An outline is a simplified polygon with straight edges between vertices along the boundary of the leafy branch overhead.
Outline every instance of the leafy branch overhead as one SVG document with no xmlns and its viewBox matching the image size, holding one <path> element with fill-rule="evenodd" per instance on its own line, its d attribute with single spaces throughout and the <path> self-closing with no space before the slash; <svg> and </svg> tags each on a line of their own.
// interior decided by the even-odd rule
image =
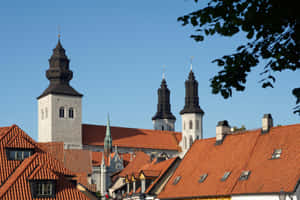
<svg viewBox="0 0 300 200">
<path fill-rule="evenodd" d="M 265 60 L 267 63 L 261 71 L 261 83 L 263 88 L 272 87 L 276 80 L 272 73 L 276 72 L 280 72 L 284 70 L 296 70 L 300 68 L 300 41 L 299 37 L 300 17 L 300 13 L 298 10 L 297 1 L 293 0 L 210 0 L 206 6 L 196 11 L 178 18 L 178 21 L 182 22 L 184 26 L 190 24 L 195 28 L 195 34 L 190 36 L 196 41 L 200 42 L 204 40 L 206 36 L 218 35 L 231 37 L 240 32 L 245 32 L 248 42 L 236 48 L 236 52 L 230 55 L 225 55 L 221 58 L 216 59 L 212 61 L 222 68 L 211 80 L 212 93 L 216 94 L 220 93 L 225 98 L 232 96 L 232 90 L 241 91 L 245 89 L 246 80 L 247 76 L 253 68 L 257 66 L 260 61 Z M 300 96 L 296 96 L 299 100 Z M 193 1 L 198 2 L 198 0 Z"/>
</svg>

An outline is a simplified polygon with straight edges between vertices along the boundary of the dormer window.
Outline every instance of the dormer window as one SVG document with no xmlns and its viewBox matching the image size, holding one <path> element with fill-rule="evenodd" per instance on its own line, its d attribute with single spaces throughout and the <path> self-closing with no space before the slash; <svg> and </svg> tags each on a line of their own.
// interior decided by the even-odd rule
<svg viewBox="0 0 300 200">
<path fill-rule="evenodd" d="M 64 118 L 64 107 L 60 107 L 59 112 L 59 116 L 60 118 Z"/>
<path fill-rule="evenodd" d="M 243 171 L 239 179 L 240 180 L 247 180 L 248 179 L 251 172 L 252 171 Z"/>
<path fill-rule="evenodd" d="M 31 182 L 31 186 L 32 194 L 34 198 L 53 198 L 55 197 L 55 193 L 56 181 L 52 180 L 36 180 Z"/>
<path fill-rule="evenodd" d="M 197 181 L 200 183 L 203 183 L 207 177 L 209 175 L 207 174 L 203 174 L 199 177 L 201 178 Z"/>
<path fill-rule="evenodd" d="M 31 156 L 33 154 L 33 150 L 31 149 L 27 150 L 29 149 L 7 149 L 7 154 L 8 160 L 22 160 L 26 159 L 26 158 Z"/>
<path fill-rule="evenodd" d="M 74 109 L 73 108 L 69 108 L 69 118 L 72 118 L 73 120 L 74 116 Z"/>
<path fill-rule="evenodd" d="M 271 159 L 279 159 L 281 155 L 282 151 L 282 149 L 275 149 L 272 155 Z"/>
</svg>

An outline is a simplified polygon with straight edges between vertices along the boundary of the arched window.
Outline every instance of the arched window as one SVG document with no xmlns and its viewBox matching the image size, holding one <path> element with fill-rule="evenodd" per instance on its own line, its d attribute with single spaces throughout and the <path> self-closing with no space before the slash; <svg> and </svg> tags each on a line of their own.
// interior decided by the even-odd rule
<svg viewBox="0 0 300 200">
<path fill-rule="evenodd" d="M 189 138 L 189 147 L 191 147 L 193 143 L 193 137 L 191 135 Z"/>
<path fill-rule="evenodd" d="M 44 117 L 44 111 L 45 110 L 41 109 L 41 118 L 43 121 Z"/>
<path fill-rule="evenodd" d="M 164 130 L 164 126 L 162 126 L 161 129 Z"/>
<path fill-rule="evenodd" d="M 196 130 L 199 130 L 199 127 L 200 123 L 199 125 L 199 120 L 196 120 Z"/>
<path fill-rule="evenodd" d="M 184 138 L 184 142 L 183 140 L 184 144 L 184 149 L 188 148 L 187 147 L 187 140 L 185 135 Z"/>
<path fill-rule="evenodd" d="M 193 127 L 192 120 L 190 120 L 189 123 L 189 129 L 192 129 Z"/>
<path fill-rule="evenodd" d="M 74 110 L 71 106 L 71 108 L 69 108 L 69 118 L 74 118 Z"/>
<path fill-rule="evenodd" d="M 60 118 L 64 118 L 64 107 L 60 107 L 59 112 L 59 116 Z"/>
</svg>

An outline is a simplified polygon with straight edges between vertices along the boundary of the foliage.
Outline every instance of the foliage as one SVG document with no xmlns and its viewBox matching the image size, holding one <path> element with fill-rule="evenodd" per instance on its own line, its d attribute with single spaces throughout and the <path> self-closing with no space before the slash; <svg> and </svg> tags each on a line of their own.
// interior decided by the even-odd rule
<svg viewBox="0 0 300 200">
<path fill-rule="evenodd" d="M 191 24 L 195 29 L 195 34 L 190 36 L 198 42 L 203 41 L 206 36 L 220 35 L 223 36 L 232 36 L 240 32 L 245 32 L 248 42 L 236 48 L 236 52 L 230 55 L 226 55 L 213 61 L 222 69 L 211 80 L 212 93 L 216 94 L 220 93 L 225 99 L 232 96 L 232 90 L 240 91 L 244 91 L 247 76 L 258 63 L 263 60 L 267 61 L 260 74 L 262 76 L 260 82 L 263 88 L 272 87 L 276 80 L 274 76 L 274 72 L 280 72 L 286 70 L 296 70 L 300 68 L 300 41 L 299 37 L 300 17 L 300 13 L 297 5 L 298 1 L 293 0 L 209 0 L 208 5 L 196 11 L 178 18 L 184 25 Z M 296 98 L 298 98 L 297 103 L 298 105 L 300 96 L 298 91 Z M 300 113 L 300 104 L 297 111 L 297 106 L 295 111 Z M 198 0 L 193 1 L 198 2 Z"/>
<path fill-rule="evenodd" d="M 246 129 L 245 125 L 243 125 L 239 128 L 235 126 L 233 128 L 233 132 L 240 131 L 245 131 Z"/>
</svg>

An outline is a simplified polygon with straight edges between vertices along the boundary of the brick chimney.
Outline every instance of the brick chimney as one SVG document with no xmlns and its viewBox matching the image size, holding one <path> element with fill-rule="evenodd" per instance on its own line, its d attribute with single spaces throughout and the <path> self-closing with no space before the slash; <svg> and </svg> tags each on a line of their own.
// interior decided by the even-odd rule
<svg viewBox="0 0 300 200">
<path fill-rule="evenodd" d="M 219 121 L 216 127 L 216 145 L 222 144 L 223 141 L 226 135 L 230 133 L 230 127 L 227 120 L 223 120 L 225 121 Z"/>
<path fill-rule="evenodd" d="M 268 133 L 271 127 L 273 127 L 273 119 L 271 115 L 272 114 L 264 114 L 264 115 L 262 119 L 262 134 L 267 133 Z"/>
</svg>

